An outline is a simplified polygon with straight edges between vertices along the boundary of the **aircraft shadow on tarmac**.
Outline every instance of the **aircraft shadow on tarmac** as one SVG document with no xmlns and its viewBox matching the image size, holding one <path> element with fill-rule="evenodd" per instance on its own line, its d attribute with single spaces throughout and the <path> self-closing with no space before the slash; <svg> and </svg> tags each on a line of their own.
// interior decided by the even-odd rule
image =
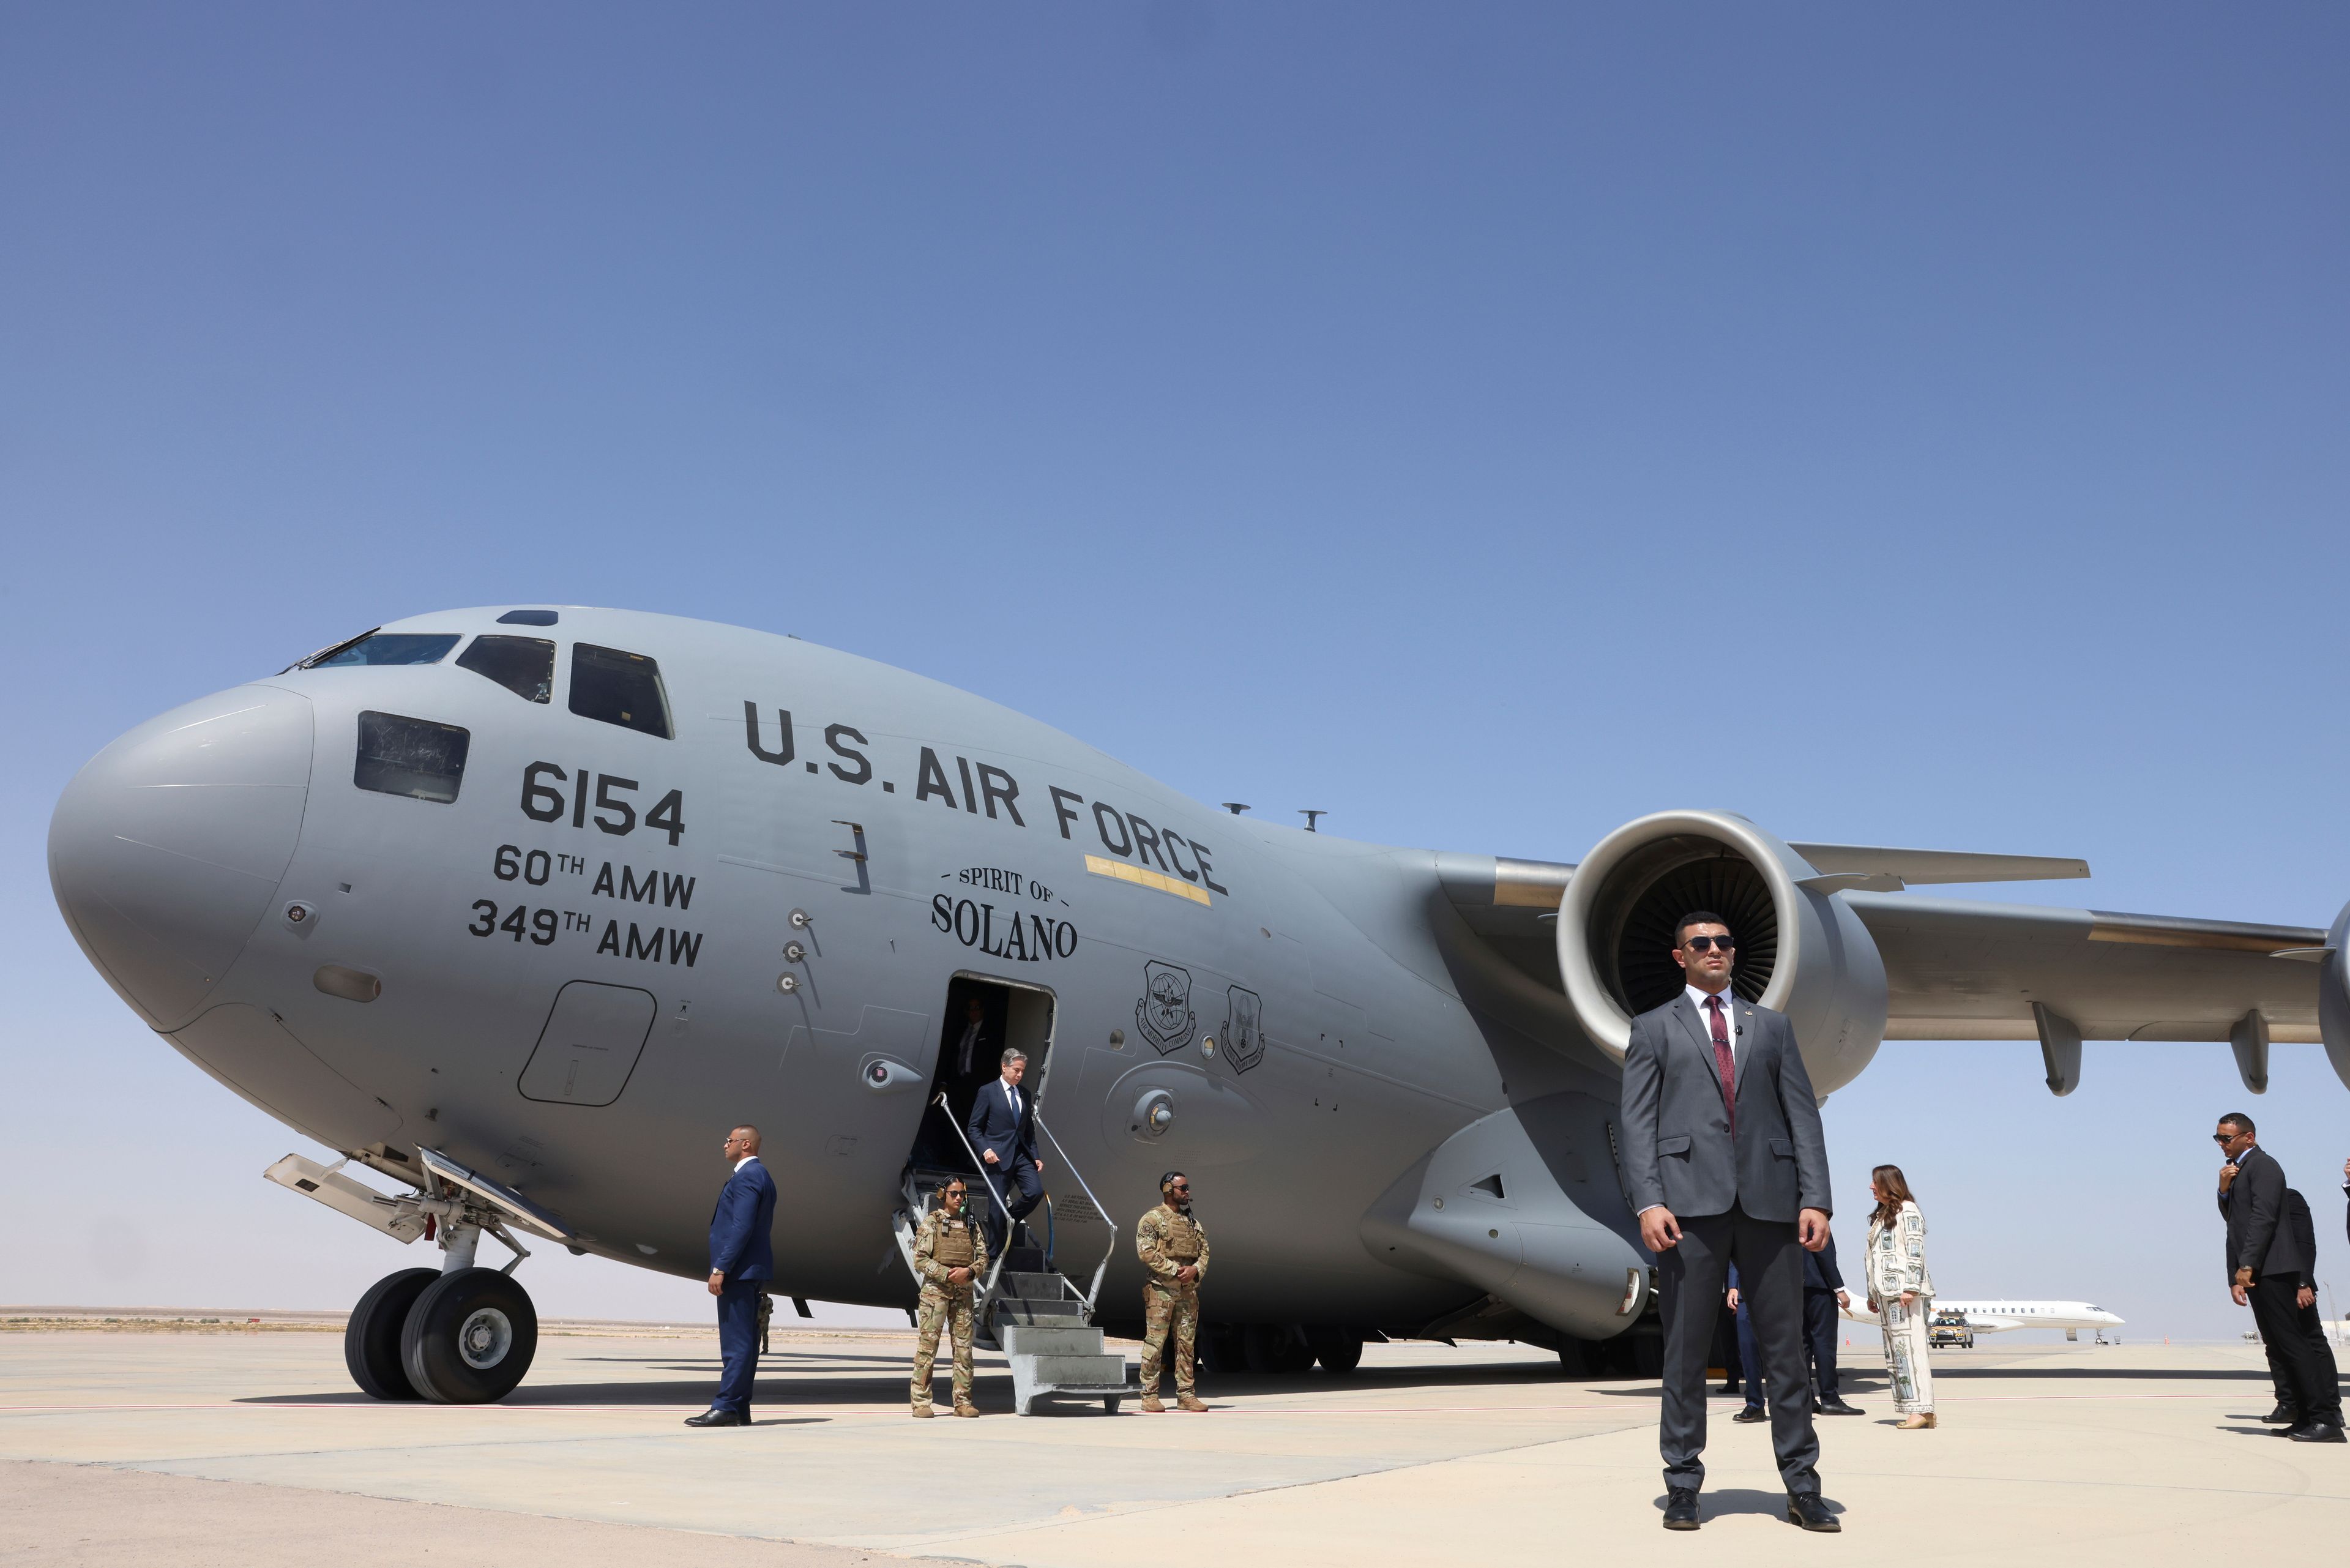
<svg viewBox="0 0 2350 1568">
<path fill-rule="evenodd" d="M 1561 1378 L 1555 1367 L 1537 1363 L 1448 1367 L 1437 1365 L 1364 1369 L 1339 1378 L 1319 1371 L 1291 1375 L 1202 1370 L 1200 1382 L 1202 1397 L 1365 1393 L 1384 1389 L 1497 1386 L 1548 1382 L 1570 1389 L 1588 1386 Z M 753 1400 L 755 1408 L 797 1408 L 897 1403 L 905 1397 L 909 1356 L 772 1353 L 764 1357 Z M 691 1381 L 527 1381 L 499 1404 L 508 1408 L 621 1406 L 704 1407 L 721 1372 L 718 1359 L 659 1356 L 584 1356 L 564 1359 L 578 1364 L 626 1365 L 691 1375 Z M 378 1402 L 356 1390 L 324 1393 L 247 1397 L 235 1403 L 275 1406 L 366 1406 Z M 976 1365 L 980 1407 L 1009 1409 L 1008 1372 L 999 1359 L 983 1355 Z M 1593 1390 L 1654 1399 L 1659 1391 L 1655 1383 Z"/>
</svg>

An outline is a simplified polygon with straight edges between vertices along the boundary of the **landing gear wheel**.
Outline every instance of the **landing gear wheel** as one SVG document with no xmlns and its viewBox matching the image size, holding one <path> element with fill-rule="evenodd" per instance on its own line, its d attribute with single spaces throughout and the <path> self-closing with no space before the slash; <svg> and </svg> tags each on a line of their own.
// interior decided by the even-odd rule
<svg viewBox="0 0 2350 1568">
<path fill-rule="evenodd" d="M 1297 1375 L 1312 1369 L 1315 1354 L 1308 1347 L 1303 1330 L 1290 1324 L 1248 1324 L 1243 1330 L 1243 1355 L 1248 1371 L 1260 1375 Z"/>
<path fill-rule="evenodd" d="M 402 1328 L 416 1299 L 441 1276 L 437 1271 L 421 1268 L 397 1272 L 374 1283 L 362 1296 L 348 1320 L 344 1346 L 347 1366 L 355 1383 L 365 1394 L 380 1400 L 413 1400 L 421 1397 L 409 1380 L 401 1358 Z"/>
<path fill-rule="evenodd" d="M 534 1358 L 537 1335 L 536 1311 L 523 1288 L 500 1271 L 476 1267 L 440 1276 L 415 1302 L 401 1330 L 401 1362 L 409 1380 L 424 1398 L 439 1403 L 486 1403 L 501 1399 L 521 1381 Z"/>
<path fill-rule="evenodd" d="M 1365 1341 L 1357 1332 L 1344 1327 L 1315 1325 L 1305 1329 L 1305 1341 L 1315 1358 L 1326 1371 L 1335 1376 L 1351 1376 L 1359 1366 Z"/>
</svg>

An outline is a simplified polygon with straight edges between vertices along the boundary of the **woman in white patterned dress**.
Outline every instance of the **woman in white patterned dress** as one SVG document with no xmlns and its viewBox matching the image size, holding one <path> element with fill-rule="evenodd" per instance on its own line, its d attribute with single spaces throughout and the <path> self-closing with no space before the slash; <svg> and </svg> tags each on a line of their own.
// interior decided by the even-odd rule
<svg viewBox="0 0 2350 1568">
<path fill-rule="evenodd" d="M 1877 1205 L 1871 1216 L 1865 1255 L 1868 1304 L 1879 1316 L 1891 1388 L 1901 1419 L 1898 1429 L 1930 1428 L 1937 1426 L 1928 1355 L 1934 1290 L 1925 1257 L 1926 1224 L 1899 1168 L 1882 1164 L 1872 1172 L 1871 1189 Z"/>
</svg>

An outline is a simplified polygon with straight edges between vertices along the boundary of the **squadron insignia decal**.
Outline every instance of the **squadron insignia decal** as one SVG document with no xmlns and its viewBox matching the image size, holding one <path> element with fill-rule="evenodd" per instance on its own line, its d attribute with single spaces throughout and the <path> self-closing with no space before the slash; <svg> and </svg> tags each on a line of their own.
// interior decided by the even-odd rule
<svg viewBox="0 0 2350 1568">
<path fill-rule="evenodd" d="M 1157 961 L 1146 963 L 1145 995 L 1136 1003 L 1136 1027 L 1163 1056 L 1186 1044 L 1191 1036 L 1195 1017 L 1190 1004 L 1191 977 L 1186 970 Z"/>
<path fill-rule="evenodd" d="M 1246 1073 L 1262 1060 L 1266 1044 L 1262 1022 L 1262 1002 L 1257 993 L 1235 984 L 1228 990 L 1228 1013 L 1222 1038 L 1226 1054 L 1236 1072 Z"/>
</svg>

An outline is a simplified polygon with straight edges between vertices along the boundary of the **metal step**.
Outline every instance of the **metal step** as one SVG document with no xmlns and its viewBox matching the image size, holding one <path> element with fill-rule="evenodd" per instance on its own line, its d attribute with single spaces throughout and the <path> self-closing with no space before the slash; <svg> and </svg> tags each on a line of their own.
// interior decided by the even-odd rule
<svg viewBox="0 0 2350 1568">
<path fill-rule="evenodd" d="M 998 1298 L 992 1305 L 991 1318 L 993 1322 L 1007 1324 L 1084 1324 L 1084 1305 L 1078 1301 L 1026 1301 Z"/>
<path fill-rule="evenodd" d="M 1105 1335 L 1100 1328 L 1075 1324 L 1038 1324 L 1006 1321 L 998 1336 L 1005 1355 L 1064 1355 L 1104 1354 Z"/>
<path fill-rule="evenodd" d="M 1040 1384 L 1097 1387 L 1125 1385 L 1128 1363 L 1122 1353 L 1104 1353 L 1090 1355 L 1022 1355 L 1019 1359 L 1026 1363 L 1032 1379 Z"/>
<path fill-rule="evenodd" d="M 1068 1294 L 1062 1276 L 1050 1272 L 1014 1272 L 1008 1266 L 998 1278 L 997 1299 L 1020 1299 L 1035 1301 L 1060 1300 Z"/>
</svg>

